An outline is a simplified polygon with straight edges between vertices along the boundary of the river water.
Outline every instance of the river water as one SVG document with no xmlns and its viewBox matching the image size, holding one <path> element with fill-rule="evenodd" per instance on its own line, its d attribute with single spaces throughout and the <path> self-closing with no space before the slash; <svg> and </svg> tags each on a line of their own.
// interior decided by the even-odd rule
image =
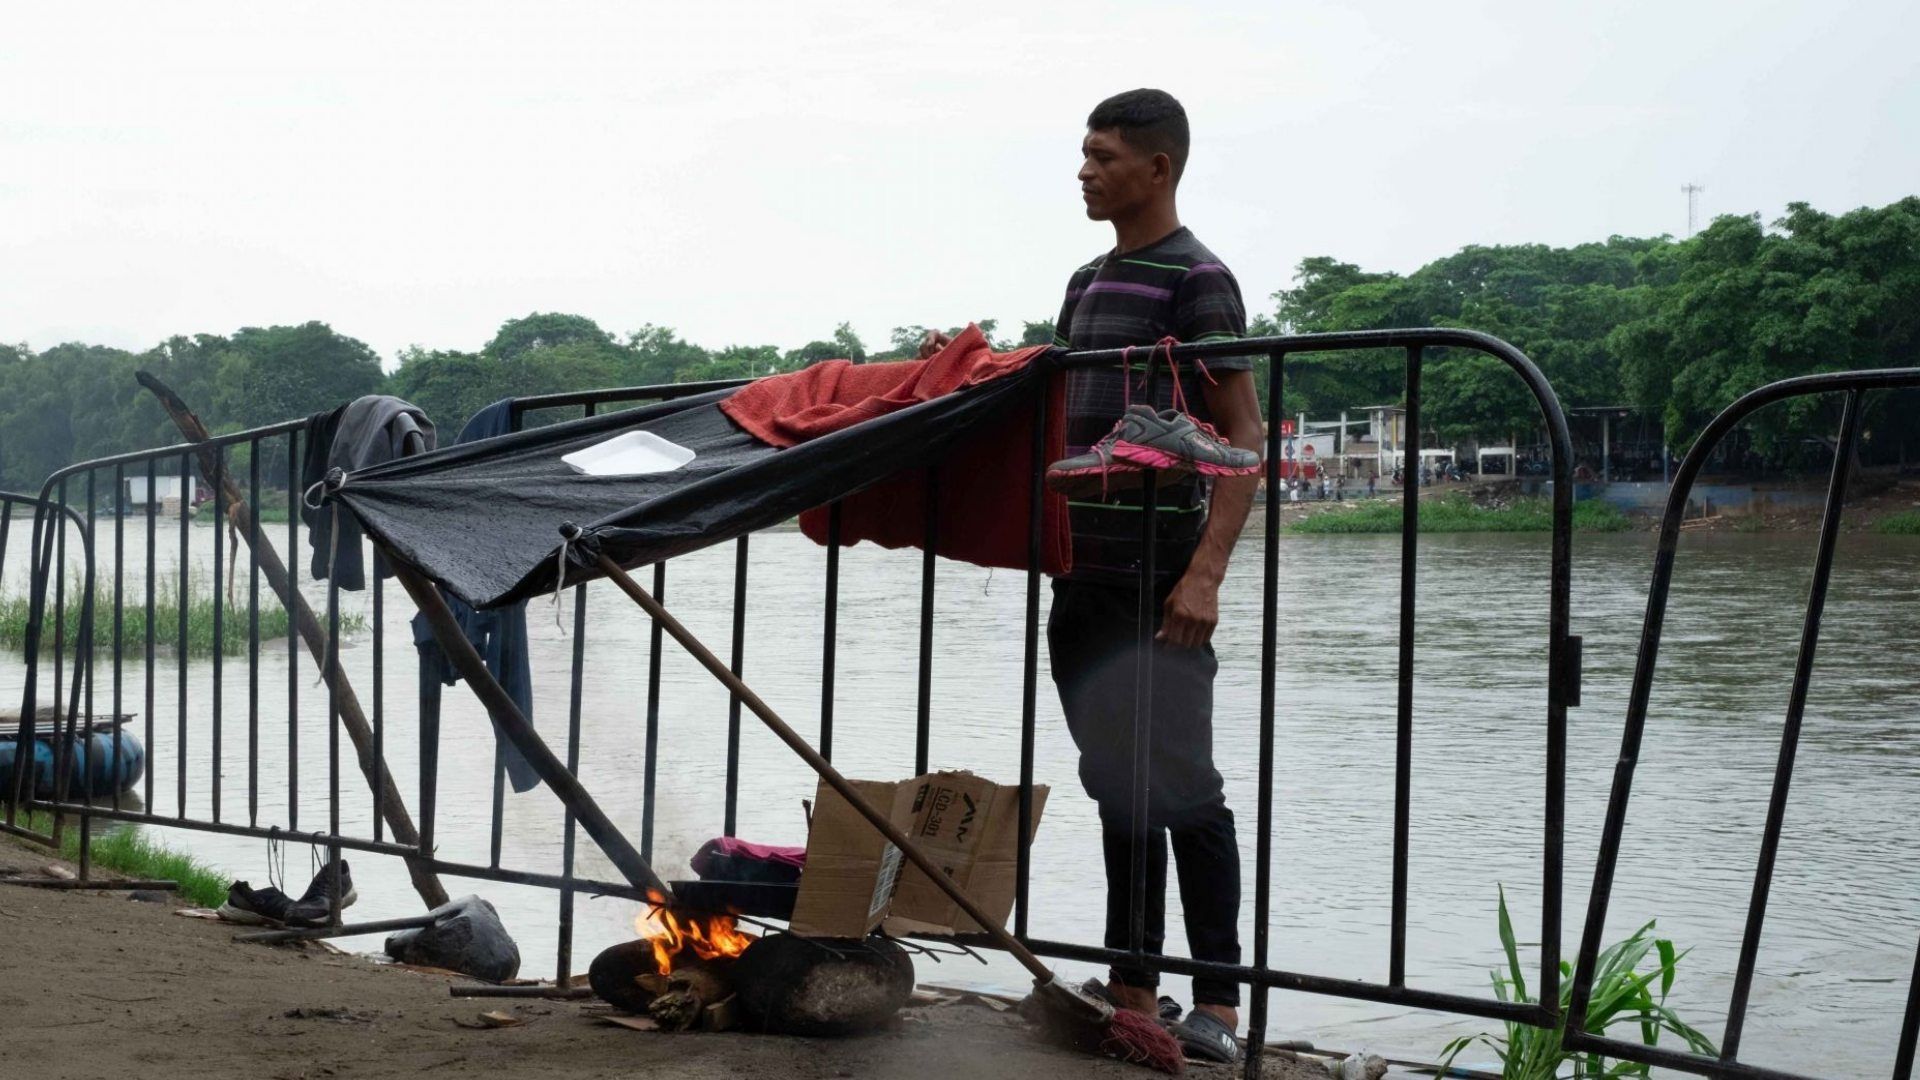
<svg viewBox="0 0 1920 1080">
<path fill-rule="evenodd" d="M 1825 1075 L 1888 1070 L 1920 928 L 1920 733 L 1910 646 L 1920 628 L 1920 540 L 1849 535 L 1842 540 L 1753 996 L 1743 1060 Z M 1660 933 L 1687 949 L 1671 1004 L 1716 1038 L 1725 1015 L 1811 562 L 1812 535 L 1686 536 L 1611 914 L 1612 939 L 1656 917 Z M 1418 987 L 1482 994 L 1500 957 L 1495 890 L 1502 883 L 1527 950 L 1538 943 L 1548 561 L 1545 536 L 1476 534 L 1421 539 L 1407 978 Z M 1280 541 L 1283 634 L 1279 662 L 1271 962 L 1294 971 L 1384 982 L 1388 964 L 1398 538 L 1287 536 Z M 1651 538 L 1636 534 L 1576 538 L 1572 629 L 1585 637 L 1584 705 L 1570 714 L 1564 955 L 1577 947 L 1644 606 Z M 836 708 L 835 762 L 854 777 L 903 778 L 913 768 L 919 554 L 859 547 L 843 555 Z M 939 563 L 931 764 L 1017 778 L 1024 575 Z M 580 776 L 631 839 L 638 835 L 648 624 L 626 599 L 601 584 L 590 588 Z M 745 671 L 750 684 L 805 733 L 819 713 L 823 553 L 794 530 L 753 537 Z M 656 857 L 666 876 L 686 876 L 685 860 L 722 825 L 727 695 L 669 642 L 664 664 Z M 1043 676 L 1035 775 L 1054 787 L 1034 849 L 1032 933 L 1097 943 L 1103 885 L 1094 810 L 1076 785 L 1073 748 Z M 1259 538 L 1249 533 L 1223 591 L 1214 742 L 1246 858 L 1245 942 L 1251 941 L 1259 638 Z M 1447 1040 L 1489 1024 L 1406 1008 L 1276 992 L 1269 1035 L 1432 1059 Z M 444 858 L 486 863 L 492 736 L 476 702 L 459 688 L 446 696 L 438 840 Z M 800 844 L 814 777 L 748 715 L 742 722 L 740 836 Z M 730 544 L 671 563 L 666 600 L 694 631 L 722 652 L 729 639 L 734 550 Z M 386 711 L 390 764 L 415 802 L 414 681 L 403 593 L 388 586 Z M 286 823 L 287 652 L 284 640 L 263 651 L 258 821 Z M 325 701 L 306 656 L 299 659 L 300 827 L 324 827 L 328 810 Z M 533 888 L 448 881 L 493 900 L 522 946 L 524 975 L 551 973 L 557 894 Z M 542 789 L 508 798 L 503 863 L 522 870 L 560 869 L 561 807 Z M 544 602 L 530 608 L 537 724 L 561 747 L 571 646 Z M 234 658 L 224 668 L 223 817 L 247 821 L 246 669 Z M 211 663 L 189 664 L 188 813 L 209 815 Z M 397 859 L 354 857 L 359 920 L 407 914 L 418 906 Z M 270 870 L 265 842 L 162 828 L 166 841 L 259 886 Z M 175 667 L 164 653 L 154 677 L 160 737 L 151 749 L 158 812 L 175 811 Z M 636 904 L 581 896 L 576 919 L 576 971 L 600 948 L 630 936 Z M 922 981 L 1018 987 L 1019 968 L 998 956 L 918 962 Z M 370 836 L 371 803 L 343 739 L 342 816 L 348 830 Z M 371 694 L 369 632 L 346 641 L 342 658 L 364 699 Z M 144 519 L 128 520 L 128 594 L 137 597 Z M 209 581 L 212 529 L 195 525 L 190 574 Z M 618 878 L 582 833 L 578 872 Z M 23 668 L 16 653 L 0 659 L 0 690 L 17 695 Z M 126 709 L 139 713 L 146 683 L 136 661 L 127 668 Z M 178 530 L 161 529 L 160 566 L 173 581 Z M 5 576 L 19 588 L 26 540 L 16 529 Z M 290 892 L 307 882 L 307 853 L 287 857 Z M 1170 896 L 1170 951 L 1184 951 L 1176 896 Z M 99 530 L 102 575 L 113 566 L 111 521 Z M 346 611 L 370 613 L 367 594 L 345 594 Z M 105 712 L 111 685 L 103 663 L 95 694 Z"/>
</svg>

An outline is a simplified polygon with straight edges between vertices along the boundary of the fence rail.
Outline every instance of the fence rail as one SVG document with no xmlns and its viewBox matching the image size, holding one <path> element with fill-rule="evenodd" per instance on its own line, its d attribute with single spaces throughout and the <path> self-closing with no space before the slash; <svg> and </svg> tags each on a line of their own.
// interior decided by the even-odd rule
<svg viewBox="0 0 1920 1080">
<path fill-rule="evenodd" d="M 25 793 L 15 804 L 77 818 L 85 838 L 94 818 L 312 844 L 319 848 L 399 856 L 421 875 L 462 877 L 552 888 L 558 893 L 556 975 L 571 974 L 573 896 L 580 891 L 641 899 L 635 885 L 574 876 L 576 823 L 570 811 L 563 822 L 560 874 L 503 866 L 504 765 L 494 763 L 487 864 L 452 862 L 436 855 L 441 741 L 437 688 L 423 688 L 419 722 L 411 733 L 390 730 L 382 578 L 369 573 L 373 619 L 365 740 L 354 748 L 371 785 L 371 831 L 357 836 L 344 829 L 340 733 L 361 707 L 338 661 L 341 626 L 338 574 L 329 575 L 318 639 L 300 632 L 302 503 L 299 465 L 305 422 L 291 421 L 190 445 L 140 451 L 72 465 L 51 476 L 39 497 L 7 497 L 35 510 L 35 551 L 50 547 L 35 573 L 22 717 L 30 717 L 41 692 L 40 627 L 53 607 L 52 685 L 76 701 L 66 715 L 93 716 L 94 644 L 111 654 L 111 707 L 118 714 L 137 689 L 149 742 L 170 734 L 175 765 L 171 808 L 156 807 L 151 752 L 141 809 L 62 792 L 47 800 Z M 1385 983 L 1279 969 L 1270 964 L 1279 500 L 1265 501 L 1252 963 L 1222 964 L 1146 954 L 1138 925 L 1146 860 L 1134 858 L 1135 931 L 1129 949 L 1030 938 L 1031 823 L 1040 658 L 1040 523 L 1046 461 L 1043 423 L 1035 422 L 1028 495 L 1031 516 L 1023 632 L 1015 933 L 1042 955 L 1226 979 L 1251 987 L 1248 1076 L 1259 1075 L 1272 987 L 1547 1026 L 1558 1022 L 1567 709 L 1578 702 L 1579 640 L 1570 633 L 1572 453 L 1566 418 L 1543 373 L 1512 345 L 1469 330 L 1425 329 L 1265 338 L 1173 348 L 1162 357 L 1175 363 L 1251 355 L 1267 368 L 1266 415 L 1282 418 L 1288 358 L 1361 348 L 1397 352 L 1405 369 L 1408 441 L 1418 446 L 1423 370 L 1452 352 L 1491 355 L 1516 373 L 1538 404 L 1552 451 L 1552 537 L 1545 709 L 1539 1003 L 1522 1003 L 1410 986 L 1406 965 L 1412 768 L 1419 488 L 1406 484 L 1400 558 L 1391 914 Z M 187 648 L 177 647 L 173 731 L 156 725 L 155 553 L 160 543 L 158 515 L 130 519 L 147 537 L 144 594 L 133 602 L 147 620 L 140 679 L 126 677 L 124 545 L 113 544 L 110 631 L 97 639 L 90 606 L 74 656 L 62 652 L 67 531 L 79 530 L 89 606 L 99 484 L 110 481 L 116 542 L 130 523 L 125 480 L 144 474 L 150 498 L 160 477 L 202 478 L 211 484 L 214 515 L 233 527 L 212 529 L 213 683 L 204 701 L 189 698 Z M 294 610 L 287 645 L 285 765 L 290 790 L 276 817 L 261 793 L 261 703 L 277 692 L 261 680 L 263 573 L 275 562 L 261 508 L 267 495 L 286 505 L 284 583 L 266 573 L 268 591 Z M 302 647 L 327 685 L 327 817 L 323 827 L 300 823 L 300 713 Z M 925 524 L 917 630 L 915 761 L 924 770 L 935 731 L 933 700 L 935 581 L 943 523 L 930 511 Z M 832 756 L 840 575 L 840 512 L 830 508 L 824 567 L 819 751 Z M 514 424 L 721 389 L 721 383 L 600 390 L 517 399 Z M 640 855 L 653 858 L 662 695 L 662 628 L 653 624 L 646 675 Z M 564 758 L 568 770 L 578 769 L 585 648 L 592 626 L 583 584 L 575 588 Z M 735 538 L 729 666 L 742 673 L 751 659 L 745 630 L 753 547 L 749 536 Z M 234 704 L 221 687 L 228 619 L 245 617 L 244 664 L 248 675 L 244 734 L 223 724 Z M 406 826 L 384 757 L 395 736 L 417 740 L 419 772 L 410 787 L 419 827 Z M 733 832 L 741 780 L 739 699 L 735 697 L 727 721 L 724 832 Z M 193 590 L 192 534 L 184 512 L 177 535 L 178 636 L 185 642 Z M 244 813 L 222 790 L 219 762 L 227 738 L 245 739 L 247 755 Z M 1053 353 L 1042 361 L 1052 373 L 1127 363 L 1125 351 Z M 190 707 L 208 710 L 211 768 L 202 776 L 189 769 Z M 1276 421 L 1266 434 L 1265 482 L 1278 489 L 1282 437 Z M 244 612 L 226 600 L 241 571 L 223 568 L 246 547 Z M 1031 405 L 1036 422 L 1047 416 L 1053 378 L 1038 378 Z M 1154 718 L 1143 706 L 1135 716 L 1136 747 L 1145 748 Z M 666 599 L 670 565 L 653 566 L 652 592 Z M 1135 805 L 1142 808 L 1150 768 L 1136 770 Z M 1149 497 L 1142 532 L 1150 539 L 1159 525 Z M 68 504 L 75 487 L 85 489 L 83 514 Z M 72 529 L 41 528 L 56 510 Z M 1135 818 L 1135 844 L 1145 839 L 1145 819 Z"/>
</svg>

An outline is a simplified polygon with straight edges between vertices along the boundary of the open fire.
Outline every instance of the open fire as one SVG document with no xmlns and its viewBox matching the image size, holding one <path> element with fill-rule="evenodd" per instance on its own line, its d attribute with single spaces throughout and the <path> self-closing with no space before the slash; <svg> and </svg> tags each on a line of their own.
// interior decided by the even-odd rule
<svg viewBox="0 0 1920 1080">
<path fill-rule="evenodd" d="M 651 948 L 658 973 L 666 976 L 694 960 L 702 961 L 731 960 L 745 951 L 758 938 L 738 930 L 735 919 L 729 915 L 697 915 L 660 907 L 653 907 L 635 919 L 635 930 Z"/>
</svg>

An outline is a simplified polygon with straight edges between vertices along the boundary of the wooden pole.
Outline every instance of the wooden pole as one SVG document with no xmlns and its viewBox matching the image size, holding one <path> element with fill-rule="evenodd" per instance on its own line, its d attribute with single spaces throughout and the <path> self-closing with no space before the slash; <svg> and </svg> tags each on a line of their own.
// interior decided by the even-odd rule
<svg viewBox="0 0 1920 1080">
<path fill-rule="evenodd" d="M 320 622 L 294 585 L 286 566 L 272 546 L 263 544 L 255 549 L 261 573 L 292 618 L 293 624 L 333 689 L 342 722 L 356 750 L 360 768 L 371 787 L 385 788 L 381 806 L 395 842 L 417 847 L 420 838 L 398 788 L 383 760 L 375 758 L 372 728 L 345 673 L 327 664 L 326 636 Z M 189 443 L 203 444 L 211 438 L 207 428 L 178 395 L 160 379 L 147 371 L 138 371 L 135 379 L 153 394 Z M 202 473 L 225 491 L 229 520 L 241 536 L 247 536 L 252 513 L 242 491 L 211 451 L 203 446 L 197 453 Z M 450 899 L 441 881 L 420 856 L 405 858 L 414 888 L 429 909 L 446 904 Z M 296 486 L 294 464 L 289 460 L 289 483 Z"/>
</svg>

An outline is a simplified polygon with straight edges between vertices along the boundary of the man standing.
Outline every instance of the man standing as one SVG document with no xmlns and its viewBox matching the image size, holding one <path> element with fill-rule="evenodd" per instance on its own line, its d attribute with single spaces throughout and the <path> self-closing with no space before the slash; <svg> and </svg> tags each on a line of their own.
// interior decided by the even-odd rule
<svg viewBox="0 0 1920 1080">
<path fill-rule="evenodd" d="M 1218 591 L 1258 486 L 1254 475 L 1211 480 L 1165 475 L 1158 489 L 1150 790 L 1144 947 L 1157 955 L 1164 945 L 1168 844 L 1171 840 L 1190 950 L 1195 959 L 1239 964 L 1240 859 L 1234 823 L 1212 755 L 1212 698 L 1217 665 L 1210 641 L 1218 620 Z M 1190 149 L 1188 119 L 1181 104 L 1164 91 L 1140 88 L 1108 98 L 1089 115 L 1078 176 L 1088 217 L 1113 225 L 1114 247 L 1072 273 L 1056 326 L 1055 344 L 1078 350 L 1149 346 L 1169 335 L 1186 343 L 1237 339 L 1246 332 L 1240 287 L 1225 266 L 1178 219 L 1175 195 Z M 1105 943 L 1111 948 L 1129 948 L 1134 676 L 1139 657 L 1140 496 L 1137 492 L 1070 503 L 1074 569 L 1054 582 L 1048 635 L 1052 672 L 1079 755 L 1081 782 L 1100 808 L 1107 886 Z M 1195 418 L 1213 423 L 1232 446 L 1257 451 L 1264 435 L 1249 357 L 1212 360 L 1205 376 L 1192 364 L 1181 364 L 1177 376 Z M 1110 433 L 1129 399 L 1145 393 L 1140 371 L 1088 368 L 1067 373 L 1067 453 L 1079 454 Z M 1231 1061 L 1236 1055 L 1238 985 L 1228 981 L 1194 978 L 1194 1010 L 1174 1029 L 1190 1056 Z M 1123 1007 L 1155 1014 L 1157 974 L 1116 964 L 1107 988 Z M 1175 373 L 1161 369 L 1156 408 L 1171 408 Z"/>
</svg>

